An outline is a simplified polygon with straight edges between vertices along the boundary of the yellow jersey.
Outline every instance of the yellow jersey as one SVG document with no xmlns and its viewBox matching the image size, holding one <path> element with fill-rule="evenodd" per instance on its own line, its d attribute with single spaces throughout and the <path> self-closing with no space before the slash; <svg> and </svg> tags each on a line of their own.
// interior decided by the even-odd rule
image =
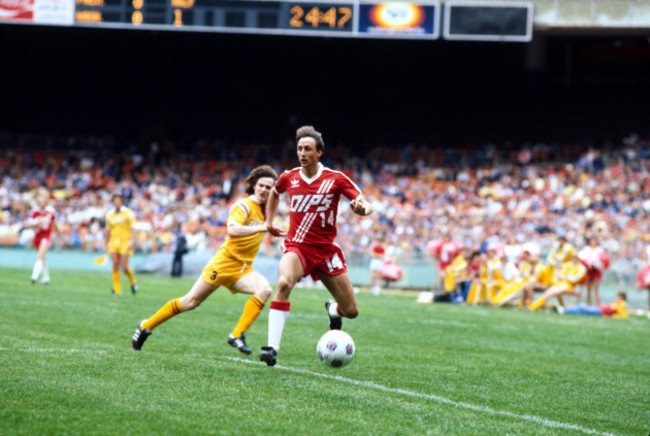
<svg viewBox="0 0 650 436">
<path fill-rule="evenodd" d="M 118 243 L 123 243 L 131 240 L 131 229 L 135 221 L 135 216 L 132 210 L 124 206 L 122 206 L 119 211 L 115 210 L 109 211 L 106 216 L 106 225 L 110 232 L 110 241 Z"/>
<path fill-rule="evenodd" d="M 231 257 L 240 260 L 249 264 L 255 259 L 266 233 L 260 232 L 249 235 L 240 237 L 227 237 L 226 241 L 221 245 L 220 250 Z M 235 223 L 246 226 L 260 225 L 265 223 L 265 219 L 262 207 L 258 199 L 253 195 L 238 201 L 231 207 L 227 222 L 228 224 Z"/>
<path fill-rule="evenodd" d="M 560 281 L 565 281 L 574 285 L 579 284 L 586 275 L 587 271 L 586 267 L 580 262 L 568 262 L 563 265 L 559 273 L 559 277 Z"/>
<path fill-rule="evenodd" d="M 576 250 L 574 246 L 567 242 L 561 245 L 555 244 L 552 250 L 547 258 L 548 263 L 555 266 L 558 266 L 566 262 L 570 261 L 571 257 L 575 254 Z"/>
<path fill-rule="evenodd" d="M 626 301 L 624 300 L 620 300 L 622 301 L 616 301 L 612 303 L 608 306 L 615 312 L 611 315 L 614 318 L 628 318 L 629 316 L 626 306 Z M 603 315 L 605 315 L 605 312 L 603 312 Z"/>
<path fill-rule="evenodd" d="M 447 267 L 445 269 L 450 272 L 459 272 L 464 271 L 467 267 L 467 260 L 461 255 L 457 255 L 454 259 L 451 264 Z"/>
</svg>

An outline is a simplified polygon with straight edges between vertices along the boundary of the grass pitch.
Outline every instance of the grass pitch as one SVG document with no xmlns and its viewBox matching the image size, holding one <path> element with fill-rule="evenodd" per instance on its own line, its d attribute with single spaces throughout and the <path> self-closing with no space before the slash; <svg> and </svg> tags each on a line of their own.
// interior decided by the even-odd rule
<svg viewBox="0 0 650 436">
<path fill-rule="evenodd" d="M 445 305 L 416 305 L 415 297 L 359 294 L 360 318 L 343 323 L 358 345 L 355 360 L 340 371 L 325 367 L 317 359 L 314 346 L 329 322 L 322 304 L 327 297 L 325 290 L 295 289 L 277 366 L 272 368 L 258 362 L 256 354 L 246 357 L 226 345 L 227 336 L 238 318 L 247 297 L 220 289 L 194 312 L 182 314 L 157 328 L 139 353 L 131 349 L 130 338 L 137 322 L 147 317 L 168 300 L 184 294 L 194 280 L 139 275 L 140 294 L 111 297 L 109 274 L 54 271 L 51 285 L 30 285 L 28 270 L 1 269 L 0 278 L 0 434 L 389 434 L 393 435 L 430 434 L 617 434 L 646 435 L 650 429 L 650 320 L 643 318 L 620 320 Z M 248 332 L 248 343 L 256 352 L 266 341 L 268 308 Z"/>
</svg>

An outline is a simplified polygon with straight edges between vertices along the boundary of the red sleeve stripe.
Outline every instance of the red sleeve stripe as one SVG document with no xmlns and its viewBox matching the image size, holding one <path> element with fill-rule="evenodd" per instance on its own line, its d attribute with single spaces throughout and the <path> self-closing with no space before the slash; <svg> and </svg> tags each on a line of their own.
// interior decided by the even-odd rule
<svg viewBox="0 0 650 436">
<path fill-rule="evenodd" d="M 238 202 L 237 205 L 241 207 L 244 211 L 246 215 L 246 218 L 248 218 L 250 214 L 250 210 L 246 204 L 242 201 L 243 202 Z"/>
</svg>

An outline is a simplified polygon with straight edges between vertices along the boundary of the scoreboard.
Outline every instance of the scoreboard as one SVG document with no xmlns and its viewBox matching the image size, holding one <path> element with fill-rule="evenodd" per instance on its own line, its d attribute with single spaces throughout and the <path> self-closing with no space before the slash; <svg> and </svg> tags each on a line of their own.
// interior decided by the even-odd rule
<svg viewBox="0 0 650 436">
<path fill-rule="evenodd" d="M 532 39 L 533 17 L 533 5 L 532 1 L 502 0 L 421 0 L 416 2 L 367 0 L 171 0 L 0 0 L 0 23 L 48 24 L 83 27 L 137 28 L 153 30 L 183 30 L 209 32 L 380 38 L 437 39 L 442 35 L 445 39 L 456 40 L 511 41 L 527 42 Z"/>
<path fill-rule="evenodd" d="M 439 37 L 439 24 L 440 1 L 422 1 L 417 3 L 395 2 L 366 2 L 357 0 L 347 1 L 298 1 L 278 0 L 272 1 L 234 0 L 76 0 L 75 23 L 88 26 L 92 25 L 224 32 L 301 35 L 422 38 L 434 39 Z"/>
</svg>

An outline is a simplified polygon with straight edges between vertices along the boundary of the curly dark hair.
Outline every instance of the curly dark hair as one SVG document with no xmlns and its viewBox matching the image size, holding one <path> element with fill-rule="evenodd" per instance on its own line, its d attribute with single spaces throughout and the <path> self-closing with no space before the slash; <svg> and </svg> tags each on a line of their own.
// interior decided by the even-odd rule
<svg viewBox="0 0 650 436">
<path fill-rule="evenodd" d="M 296 134 L 296 142 L 305 137 L 309 137 L 313 138 L 316 142 L 317 150 L 320 151 L 324 151 L 324 142 L 321 133 L 315 130 L 314 126 L 306 125 L 308 126 L 303 126 L 297 129 Z"/>
<path fill-rule="evenodd" d="M 270 177 L 277 181 L 278 177 L 277 173 L 271 166 L 267 165 L 262 165 L 252 170 L 250 174 L 245 181 L 245 192 L 250 195 L 254 194 L 255 190 L 255 186 L 258 180 L 263 177 Z"/>
</svg>

